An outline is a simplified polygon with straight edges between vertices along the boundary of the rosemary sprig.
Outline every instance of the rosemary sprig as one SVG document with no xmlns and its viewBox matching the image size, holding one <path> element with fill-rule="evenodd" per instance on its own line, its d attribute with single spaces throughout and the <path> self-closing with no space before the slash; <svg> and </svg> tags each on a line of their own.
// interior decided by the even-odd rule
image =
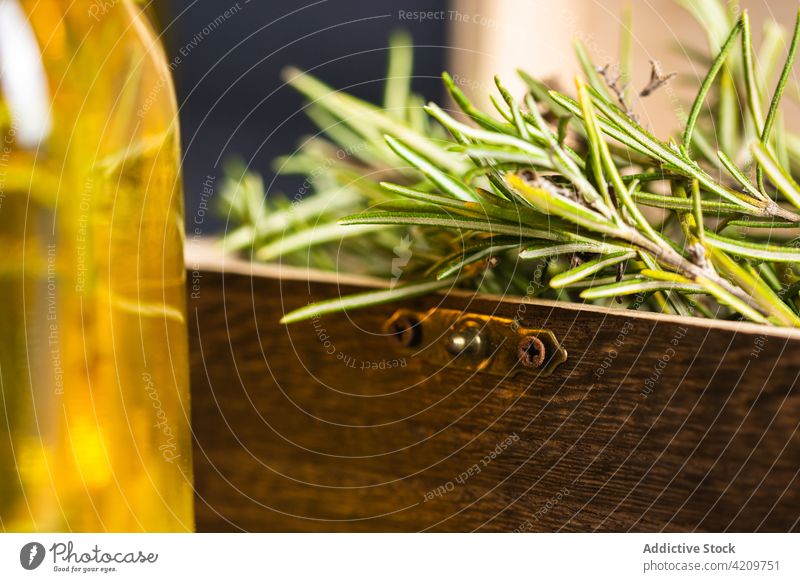
<svg viewBox="0 0 800 582">
<path fill-rule="evenodd" d="M 446 88 L 470 123 L 461 122 L 436 104 L 425 105 L 410 89 L 411 55 L 407 36 L 394 35 L 383 109 L 336 91 L 311 76 L 290 70 L 286 79 L 312 103 L 308 113 L 330 140 L 308 139 L 296 154 L 280 161 L 285 170 L 302 173 L 313 185 L 315 194 L 289 203 L 265 198 L 260 180 L 240 168 L 228 178 L 223 202 L 236 228 L 225 237 L 230 248 L 249 251 L 258 259 L 276 259 L 381 276 L 390 280 L 390 288 L 311 305 L 283 317 L 285 322 L 407 298 L 455 286 L 482 292 L 524 294 L 613 305 L 620 296 L 637 295 L 636 305 L 683 315 L 737 317 L 768 325 L 799 327 L 798 304 L 800 246 L 771 243 L 771 237 L 800 228 L 800 188 L 793 177 L 792 160 L 800 160 L 800 139 L 783 128 L 778 109 L 800 38 L 799 22 L 765 118 L 762 108 L 762 73 L 756 65 L 748 14 L 732 17 L 720 0 L 709 0 L 701 6 L 685 3 L 700 20 L 717 14 L 707 31 L 714 56 L 690 109 L 679 143 L 657 138 L 639 124 L 631 107 L 630 20 L 626 15 L 621 72 L 615 79 L 592 63 L 586 48 L 575 45 L 586 80 L 576 80 L 576 99 L 521 72 L 530 93 L 517 100 L 497 78 L 496 117 L 475 107 L 447 73 L 443 77 Z M 770 76 L 775 68 L 775 40 L 781 34 L 773 31 L 764 39 Z M 642 99 L 670 79 L 654 66 L 655 79 L 637 94 Z M 656 207 L 665 215 L 657 224 L 645 208 Z M 730 108 L 740 102 L 748 109 L 741 116 Z"/>
</svg>

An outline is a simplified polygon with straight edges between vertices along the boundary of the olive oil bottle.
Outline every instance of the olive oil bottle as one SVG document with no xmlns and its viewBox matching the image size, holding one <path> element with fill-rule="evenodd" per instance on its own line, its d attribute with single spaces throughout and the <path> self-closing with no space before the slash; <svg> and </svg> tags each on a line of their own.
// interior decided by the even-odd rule
<svg viewBox="0 0 800 582">
<path fill-rule="evenodd" d="M 185 295 L 183 211 L 177 107 L 167 64 L 158 40 L 137 4 L 131 0 L 76 2 L 69 0 L 0 0 L 0 330 L 0 531 L 191 531 L 194 527 Z"/>
</svg>

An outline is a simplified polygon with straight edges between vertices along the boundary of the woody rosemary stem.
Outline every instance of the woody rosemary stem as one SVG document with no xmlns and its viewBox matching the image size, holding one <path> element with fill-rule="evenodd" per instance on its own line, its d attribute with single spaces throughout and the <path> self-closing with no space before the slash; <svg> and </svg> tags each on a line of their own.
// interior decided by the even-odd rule
<svg viewBox="0 0 800 582">
<path fill-rule="evenodd" d="M 789 222 L 800 223 L 800 215 L 785 209 L 773 202 L 771 202 L 765 207 L 766 217 L 783 219 Z"/>
<path fill-rule="evenodd" d="M 670 247 L 660 245 L 643 236 L 633 228 L 625 231 L 624 239 L 649 253 L 662 265 L 669 268 L 695 282 L 702 278 L 712 282 L 748 305 L 759 310 L 763 315 L 769 315 L 769 311 L 764 311 L 750 295 L 720 276 L 711 269 L 700 266 L 688 260 Z"/>
</svg>

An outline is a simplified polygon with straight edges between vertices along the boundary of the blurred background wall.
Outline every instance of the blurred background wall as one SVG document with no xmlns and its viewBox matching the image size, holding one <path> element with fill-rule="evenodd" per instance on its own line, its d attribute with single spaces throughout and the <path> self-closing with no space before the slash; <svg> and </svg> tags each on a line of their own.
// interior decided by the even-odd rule
<svg viewBox="0 0 800 582">
<path fill-rule="evenodd" d="M 386 43 L 390 32 L 400 27 L 410 31 L 416 44 L 415 89 L 430 99 L 443 99 L 439 74 L 447 67 L 465 91 L 481 104 L 488 105 L 487 95 L 493 90 L 493 75 L 498 74 L 521 94 L 522 86 L 516 82 L 515 69 L 521 67 L 538 76 L 552 79 L 568 89 L 578 71 L 571 42 L 580 38 L 598 64 L 617 64 L 622 12 L 625 7 L 632 8 L 635 68 L 632 86 L 642 88 L 650 74 L 649 60 L 659 61 L 664 71 L 680 73 L 669 86 L 635 105 L 641 121 L 662 136 L 676 127 L 687 91 L 705 71 L 695 69 L 678 45 L 706 52 L 707 43 L 704 32 L 674 0 L 460 0 L 302 0 L 291 2 L 248 0 L 185 1 L 167 0 L 155 4 L 178 90 L 184 139 L 187 218 L 189 222 L 214 201 L 203 195 L 204 185 L 217 183 L 222 173 L 221 161 L 236 155 L 256 169 L 263 171 L 270 190 L 281 190 L 291 197 L 300 185 L 300 180 L 273 177 L 269 161 L 290 151 L 312 127 L 299 110 L 303 101 L 281 82 L 280 71 L 288 64 L 311 70 L 329 84 L 378 103 L 381 99 L 386 60 Z M 746 0 L 741 4 L 751 10 L 754 34 L 759 38 L 764 18 L 770 16 L 791 29 L 797 4 L 794 0 Z M 204 213 L 203 228 L 210 234 L 224 226 L 209 213 Z"/>
<path fill-rule="evenodd" d="M 706 33 L 677 0 L 453 0 L 452 5 L 462 14 L 483 16 L 450 21 L 450 32 L 453 49 L 449 58 L 451 68 L 462 75 L 464 88 L 476 100 L 490 107 L 485 95 L 493 88 L 493 76 L 498 73 L 511 86 L 522 92 L 522 85 L 516 78 L 516 68 L 522 68 L 540 78 L 550 78 L 569 90 L 579 69 L 573 47 L 575 38 L 584 43 L 597 66 L 619 65 L 619 51 L 624 11 L 630 10 L 632 23 L 634 69 L 631 87 L 638 89 L 646 84 L 650 75 L 650 61 L 657 61 L 665 73 L 675 72 L 679 74 L 669 86 L 636 104 L 641 122 L 662 136 L 674 130 L 679 122 L 680 108 L 690 109 L 683 101 L 693 98 L 699 81 L 708 69 L 695 67 L 689 59 L 689 52 L 708 53 Z M 767 20 L 775 20 L 791 31 L 798 7 L 796 0 L 740 0 L 739 6 L 750 11 L 755 51 L 759 48 L 763 25 Z M 689 0 L 699 6 L 706 0 Z"/>
</svg>

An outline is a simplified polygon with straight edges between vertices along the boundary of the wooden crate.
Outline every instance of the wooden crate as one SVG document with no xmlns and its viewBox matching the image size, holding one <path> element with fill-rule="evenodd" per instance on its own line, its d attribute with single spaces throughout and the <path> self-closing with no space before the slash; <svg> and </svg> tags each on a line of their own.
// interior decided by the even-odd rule
<svg viewBox="0 0 800 582">
<path fill-rule="evenodd" d="M 401 306 L 422 313 L 435 308 L 519 321 L 523 326 L 552 331 L 568 357 L 549 377 L 528 368 L 504 377 L 495 370 L 476 371 L 457 359 L 448 364 L 424 355 L 410 356 L 382 328 L 400 306 L 390 305 L 288 326 L 277 323 L 282 313 L 310 302 L 356 291 L 369 282 L 331 275 L 254 265 L 230 258 L 209 257 L 190 260 L 190 324 L 198 531 L 797 531 L 800 518 L 800 393 L 800 333 L 745 324 L 696 320 L 515 298 L 473 297 L 458 293 L 415 300 Z"/>
</svg>

